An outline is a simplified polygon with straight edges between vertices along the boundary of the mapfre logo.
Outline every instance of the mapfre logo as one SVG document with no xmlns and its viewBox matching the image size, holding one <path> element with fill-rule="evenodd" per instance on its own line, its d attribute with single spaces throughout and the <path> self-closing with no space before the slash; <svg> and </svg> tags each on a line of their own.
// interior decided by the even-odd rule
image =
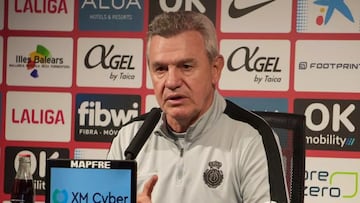
<svg viewBox="0 0 360 203">
<path fill-rule="evenodd" d="M 9 21 L 9 28 L 12 30 L 38 30 L 61 31 L 69 31 L 73 30 L 74 20 L 74 0 L 43 0 L 41 1 L 37 0 L 33 1 L 25 0 L 11 0 L 13 1 L 8 1 L 9 5 Z"/>
<path fill-rule="evenodd" d="M 117 134 L 120 128 L 126 123 L 140 114 L 141 110 L 141 98 L 137 95 L 123 95 L 79 94 L 76 97 L 76 105 L 75 128 L 75 140 L 80 141 L 90 141 L 111 142 L 112 140 Z"/>
<path fill-rule="evenodd" d="M 356 100 L 329 100 L 307 99 L 295 99 L 295 113 L 304 114 L 306 117 L 306 140 L 308 149 L 331 150 L 343 150 L 356 151 L 360 150 L 360 143 L 358 142 L 360 134 L 359 126 L 360 112 L 360 101 Z"/>
<path fill-rule="evenodd" d="M 195 11 L 201 13 L 205 15 L 216 25 L 216 5 L 217 1 L 215 0 L 171 0 L 173 1 L 165 0 L 153 0 L 155 1 L 151 1 L 151 3 L 149 6 L 149 22 L 151 22 L 155 16 L 156 16 L 164 12 L 174 12 L 182 10 L 189 11 Z"/>
<path fill-rule="evenodd" d="M 14 177 L 15 177 L 18 166 L 18 155 L 26 153 L 26 154 L 30 154 L 31 160 L 31 170 L 33 177 L 34 186 L 37 195 L 44 195 L 46 187 L 45 183 L 46 171 L 46 160 L 51 158 L 52 159 L 69 158 L 69 150 L 64 148 L 48 148 L 40 147 L 42 148 L 26 147 L 5 147 L 5 156 L 6 158 L 4 163 L 5 165 L 4 187 L 5 193 L 10 193 L 13 182 Z"/>
<path fill-rule="evenodd" d="M 222 78 L 219 83 L 219 88 L 226 90 L 282 90 L 284 91 L 288 89 L 289 85 L 289 61 L 290 45 L 289 41 L 285 40 L 221 40 L 220 45 L 220 51 L 224 56 L 226 60 Z M 275 53 L 273 47 L 277 47 Z"/>
<path fill-rule="evenodd" d="M 142 80 L 143 50 L 143 43 L 142 39 L 132 39 L 118 38 L 114 39 L 86 38 L 80 38 L 78 42 L 78 47 L 77 83 L 79 86 L 114 87 L 119 88 L 123 87 L 128 88 L 137 88 L 141 87 Z"/>
<path fill-rule="evenodd" d="M 53 93 L 31 92 L 11 91 L 7 93 L 6 104 L 6 116 L 5 135 L 7 140 L 30 141 L 44 141 L 67 142 L 70 140 L 71 116 L 71 94 L 67 93 Z M 25 102 L 17 102 L 19 101 L 27 101 Z"/>
<path fill-rule="evenodd" d="M 221 1 L 221 31 L 224 32 L 238 33 L 243 32 L 273 32 L 286 33 L 290 32 L 291 28 L 292 10 L 292 1 L 286 0 L 268 0 L 254 1 L 232 0 L 225 1 Z"/>
<path fill-rule="evenodd" d="M 79 0 L 79 30 L 93 30 L 98 31 L 102 30 L 113 31 L 142 31 L 144 23 L 144 0 L 118 1 L 97 1 Z"/>
<path fill-rule="evenodd" d="M 33 86 L 58 87 L 70 87 L 72 83 L 72 64 L 73 42 L 71 38 L 52 38 L 30 37 L 8 37 L 7 60 L 7 83 L 10 85 Z"/>
</svg>

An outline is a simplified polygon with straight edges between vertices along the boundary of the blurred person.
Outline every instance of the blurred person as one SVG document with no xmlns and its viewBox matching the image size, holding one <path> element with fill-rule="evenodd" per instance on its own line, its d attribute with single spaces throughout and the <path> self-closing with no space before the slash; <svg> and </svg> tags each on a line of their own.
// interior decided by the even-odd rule
<svg viewBox="0 0 360 203">
<path fill-rule="evenodd" d="M 288 197 L 281 160 L 280 149 L 277 138 L 272 132 L 269 126 L 259 117 L 227 100 L 218 93 L 217 86 L 224 64 L 224 57 L 219 54 L 217 37 L 214 25 L 205 15 L 196 12 L 186 11 L 164 13 L 154 18 L 149 27 L 147 38 L 147 61 L 156 99 L 162 111 L 161 117 L 149 138 L 139 153 L 136 159 L 138 166 L 138 203 L 164 203 L 197 202 L 216 203 L 220 202 L 233 203 L 244 203 L 287 202 Z M 132 120 L 123 126 L 113 141 L 108 154 L 108 159 L 125 159 L 124 152 L 142 124 L 148 114 L 144 114 Z M 259 133 L 258 128 L 265 128 L 270 129 L 271 137 L 266 139 Z M 277 158 L 278 161 L 267 158 L 267 153 Z M 272 171 L 278 171 L 275 176 Z"/>
</svg>

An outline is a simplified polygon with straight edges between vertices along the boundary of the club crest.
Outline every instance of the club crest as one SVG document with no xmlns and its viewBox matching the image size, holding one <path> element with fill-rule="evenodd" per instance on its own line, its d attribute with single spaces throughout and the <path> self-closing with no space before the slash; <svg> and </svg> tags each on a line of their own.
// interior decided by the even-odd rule
<svg viewBox="0 0 360 203">
<path fill-rule="evenodd" d="M 215 188 L 219 186 L 222 182 L 223 180 L 223 173 L 220 169 L 222 165 L 222 163 L 218 161 L 212 161 L 208 163 L 208 164 L 210 168 L 206 169 L 206 170 L 203 175 L 203 178 L 206 185 L 211 188 Z"/>
</svg>

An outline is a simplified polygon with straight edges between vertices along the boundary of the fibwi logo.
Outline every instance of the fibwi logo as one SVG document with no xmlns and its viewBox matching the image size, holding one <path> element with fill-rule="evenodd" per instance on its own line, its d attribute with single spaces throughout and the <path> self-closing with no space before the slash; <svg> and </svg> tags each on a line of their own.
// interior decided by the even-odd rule
<svg viewBox="0 0 360 203">
<path fill-rule="evenodd" d="M 334 11 L 336 11 L 340 13 L 347 19 L 353 23 L 354 23 L 354 18 L 348 6 L 344 1 L 345 0 L 339 1 L 319 0 L 315 0 L 314 3 L 315 4 L 320 6 L 319 12 L 320 10 L 320 14 L 316 19 L 316 24 L 321 25 L 325 25 L 329 22 L 332 17 L 334 13 Z"/>
<path fill-rule="evenodd" d="M 76 97 L 76 109 L 77 109 L 75 117 L 75 140 L 80 141 L 92 141 L 111 142 L 112 140 L 117 134 L 120 128 L 126 123 L 140 114 L 141 104 L 141 99 L 139 95 L 123 95 L 89 94 L 78 94 Z"/>
<path fill-rule="evenodd" d="M 29 54 L 29 58 L 27 60 L 27 66 L 26 64 L 27 69 L 31 71 L 30 73 L 31 77 L 36 78 L 40 77 L 39 76 L 38 70 L 37 68 L 37 64 L 43 64 L 45 67 L 47 61 L 51 61 L 51 54 L 50 52 L 45 46 L 41 45 L 37 45 L 36 50 L 32 52 Z M 18 61 L 20 62 L 24 60 L 22 56 L 16 56 L 16 61 Z"/>
<path fill-rule="evenodd" d="M 53 201 L 51 202 L 58 203 L 67 203 L 68 201 L 68 193 L 65 189 L 61 190 L 59 189 L 55 189 L 53 193 L 52 194 L 52 199 Z"/>
</svg>

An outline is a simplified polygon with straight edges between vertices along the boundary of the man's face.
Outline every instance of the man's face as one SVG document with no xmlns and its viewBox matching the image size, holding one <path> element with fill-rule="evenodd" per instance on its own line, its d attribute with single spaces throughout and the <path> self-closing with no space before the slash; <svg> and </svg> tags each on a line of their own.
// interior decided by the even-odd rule
<svg viewBox="0 0 360 203">
<path fill-rule="evenodd" d="M 220 56 L 210 63 L 205 49 L 203 39 L 199 32 L 191 31 L 187 31 L 172 37 L 166 38 L 159 36 L 153 36 L 149 44 L 150 47 L 148 56 L 149 70 L 152 80 L 157 101 L 162 109 L 167 114 L 167 120 L 171 127 L 175 130 L 175 125 L 187 125 L 186 128 L 201 116 L 210 106 L 212 102 L 215 86 L 218 82 L 223 64 L 223 58 Z"/>
</svg>

